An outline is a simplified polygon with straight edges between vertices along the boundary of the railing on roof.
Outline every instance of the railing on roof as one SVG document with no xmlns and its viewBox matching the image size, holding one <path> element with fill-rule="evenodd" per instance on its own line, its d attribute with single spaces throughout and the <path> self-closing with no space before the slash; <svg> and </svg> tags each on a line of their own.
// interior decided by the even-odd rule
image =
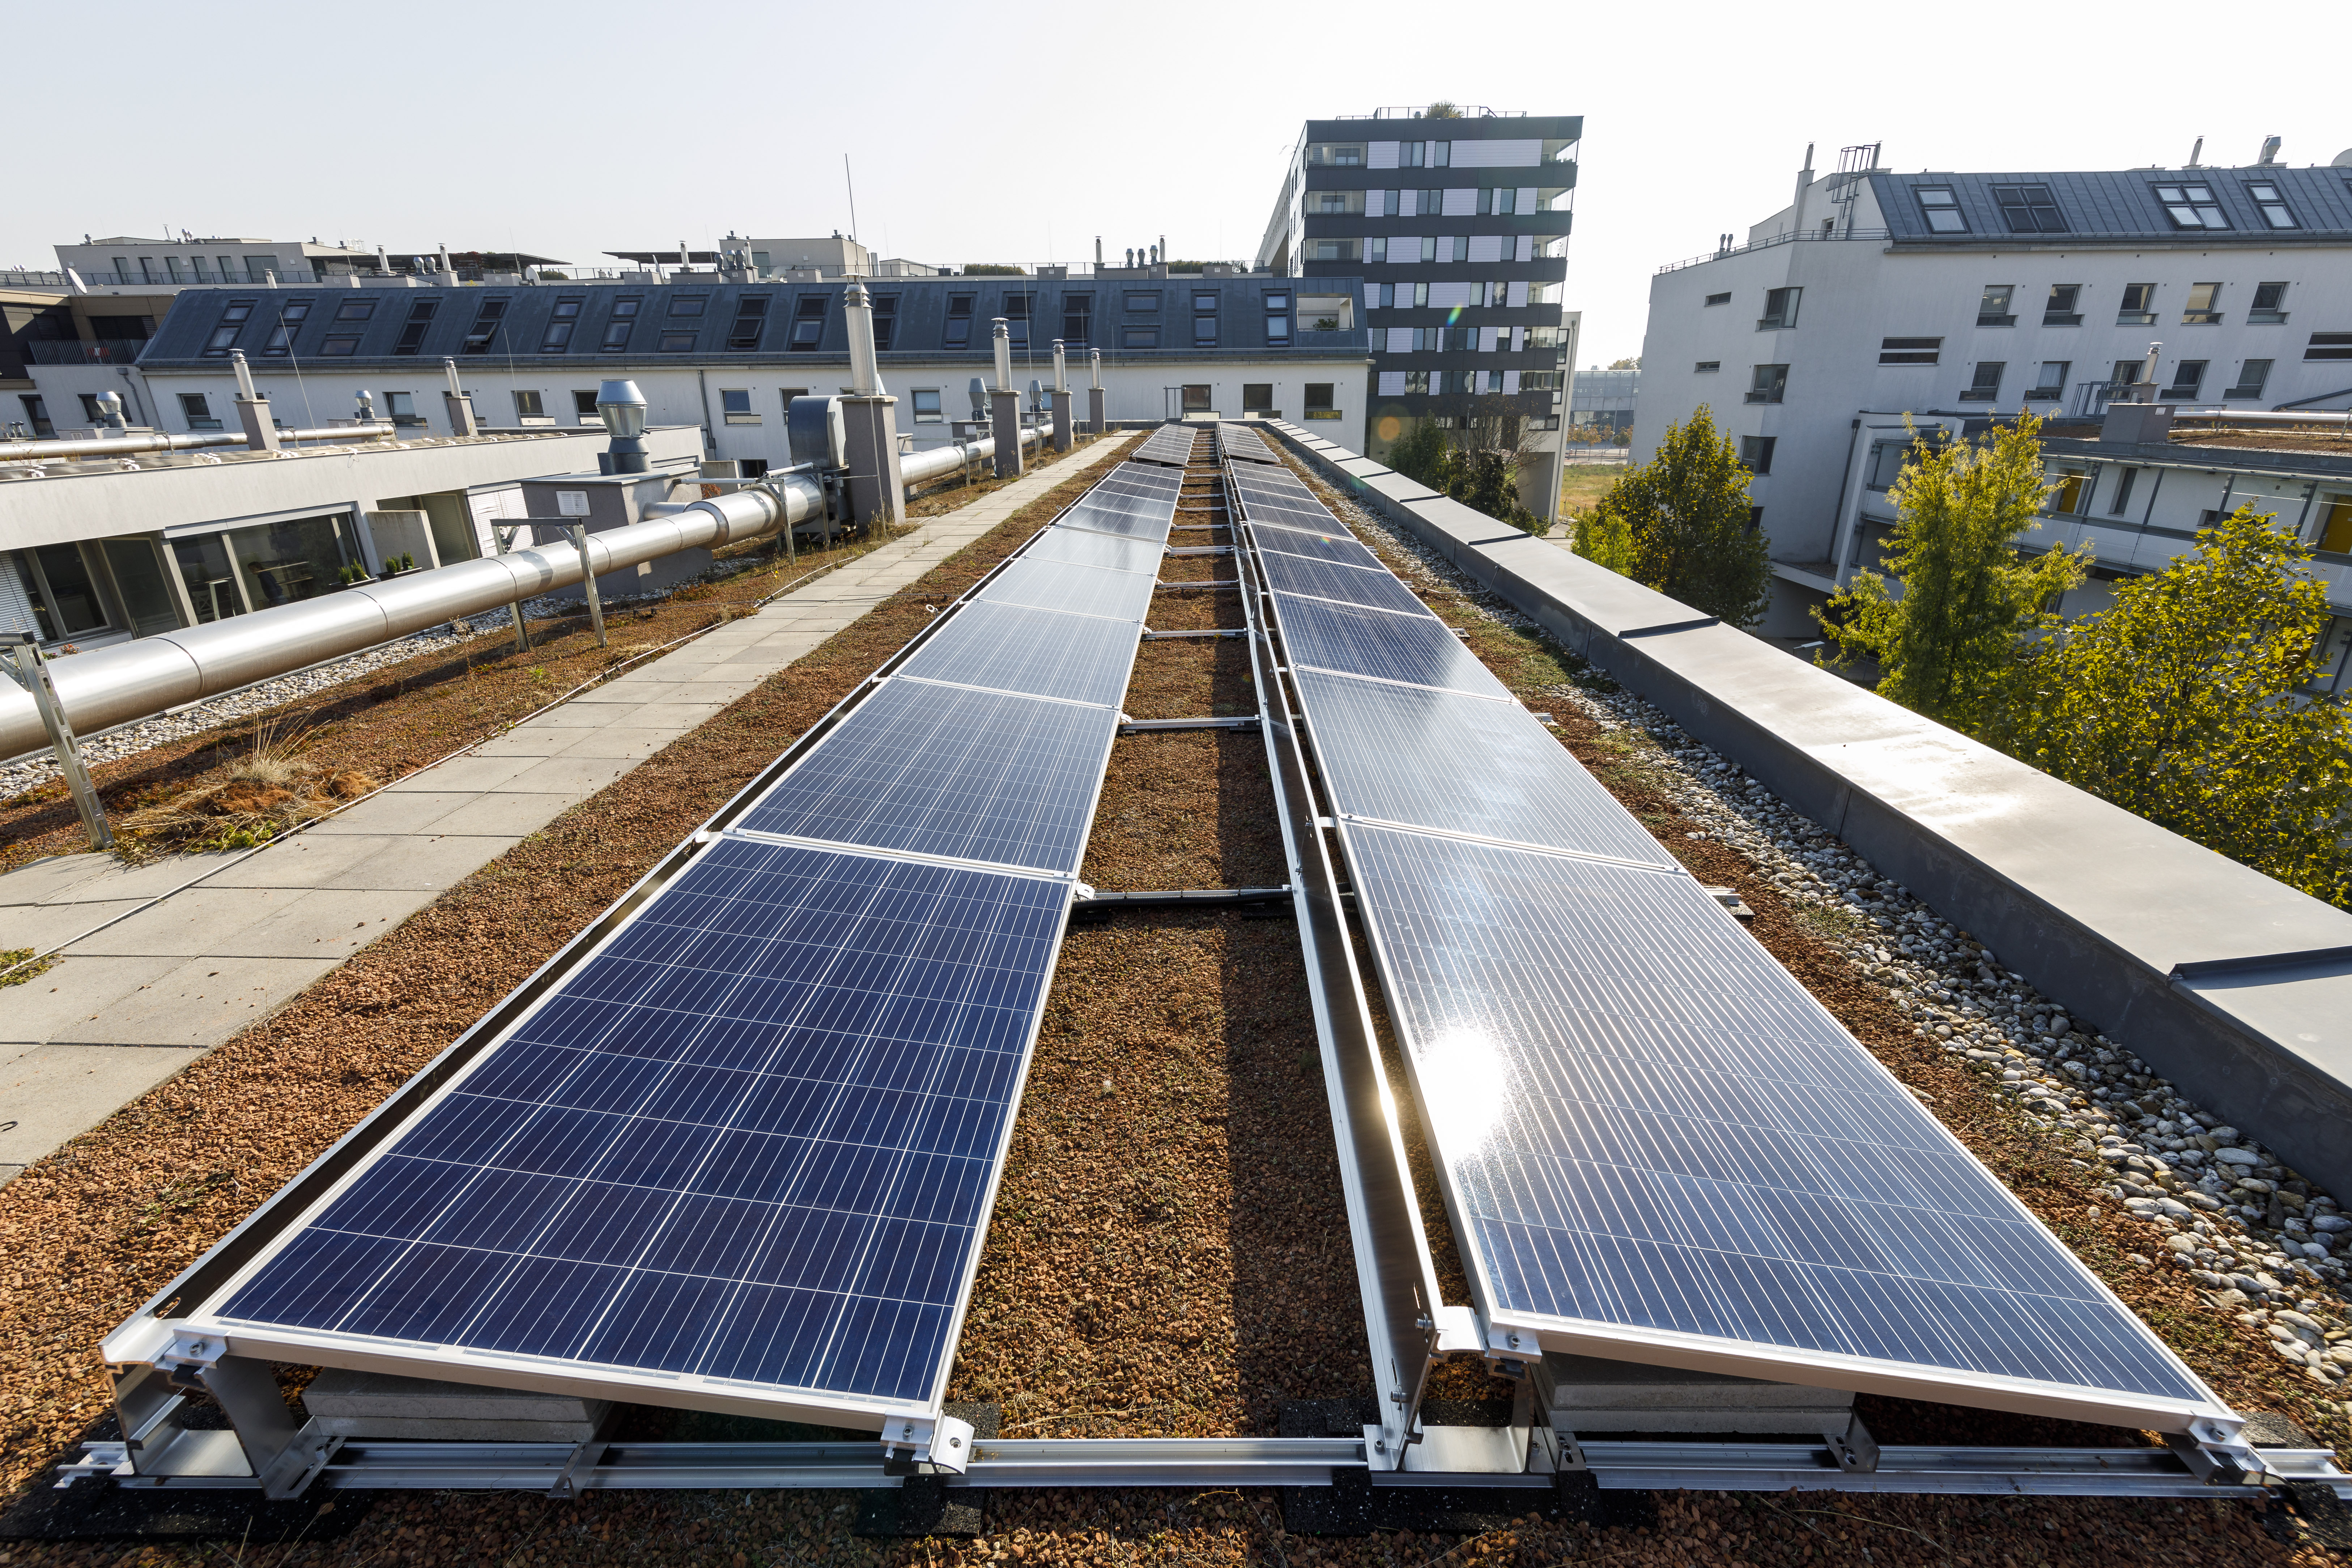
<svg viewBox="0 0 2352 1568">
<path fill-rule="evenodd" d="M 0 288 L 34 289 L 70 289 L 70 284 L 63 271 L 43 271 L 16 268 L 0 270 Z"/>
<path fill-rule="evenodd" d="M 1447 104 L 1454 112 L 1440 119 L 1470 119 L 1526 118 L 1526 110 L 1497 110 L 1484 105 Z M 1415 106 L 1383 106 L 1366 115 L 1341 115 L 1334 118 L 1341 120 L 1384 119 L 1423 119 L 1430 105 Z"/>
<path fill-rule="evenodd" d="M 34 364 L 68 366 L 125 365 L 133 363 L 151 340 L 141 338 L 89 342 L 32 340 L 23 345 L 27 359 Z"/>
<path fill-rule="evenodd" d="M 1884 228 L 1855 228 L 1833 232 L 1790 232 L 1662 265 L 1656 270 L 1661 275 L 1717 260 L 1796 241 L 1843 240 L 1885 242 L 1893 238 L 1891 230 Z"/>
</svg>

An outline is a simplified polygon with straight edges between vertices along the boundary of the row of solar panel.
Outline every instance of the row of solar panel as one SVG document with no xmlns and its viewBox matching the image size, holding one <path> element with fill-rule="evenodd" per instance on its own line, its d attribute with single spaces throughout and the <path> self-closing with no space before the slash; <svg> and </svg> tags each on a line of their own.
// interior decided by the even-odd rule
<svg viewBox="0 0 2352 1568">
<path fill-rule="evenodd" d="M 1239 425 L 1222 423 L 1216 427 L 1220 454 L 1228 459 L 1264 465 L 1279 465 L 1280 460 L 1257 433 Z"/>
<path fill-rule="evenodd" d="M 1172 466 L 1180 468 L 1191 461 L 1196 433 L 1193 429 L 1179 425 L 1162 426 L 1132 454 L 1134 460 Z"/>
<path fill-rule="evenodd" d="M 1391 1013 L 1397 1019 L 1475 1296 L 1491 1321 L 1563 1335 L 1636 1362 L 1706 1352 L 1780 1363 L 1791 1381 L 1830 1381 L 1857 1366 L 1967 1402 L 2001 1404 L 1993 1383 L 2116 1409 L 2131 1423 L 2219 1406 L 2210 1393 L 1666 854 L 1657 842 L 1297 479 L 1234 469 L 1232 480 L 1293 670 L 1308 742 L 1331 800 Z"/>
<path fill-rule="evenodd" d="M 421 1370 L 501 1356 L 547 1375 L 616 1379 L 654 1390 L 699 1377 L 786 1407 L 857 1415 L 937 1404 L 1086 834 L 1181 477 L 1123 464 L 945 620 L 712 845 L 230 1288 L 219 1321 L 320 1352 L 359 1343 Z"/>
</svg>

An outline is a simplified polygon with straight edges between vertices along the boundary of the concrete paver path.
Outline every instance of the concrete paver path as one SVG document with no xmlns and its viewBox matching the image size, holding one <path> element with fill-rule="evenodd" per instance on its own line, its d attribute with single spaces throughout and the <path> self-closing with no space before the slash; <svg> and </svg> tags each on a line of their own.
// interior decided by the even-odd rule
<svg viewBox="0 0 2352 1568">
<path fill-rule="evenodd" d="M 54 857 L 0 877 L 0 948 L 48 948 L 71 937 L 54 967 L 23 984 L 0 989 L 0 1182 L 297 995 L 437 895 L 819 645 L 1049 489 L 1108 458 L 1118 442 L 1105 439 L 838 568 L 769 605 L 395 784 L 307 830 L 244 855 L 187 856 L 133 868 L 97 853 Z"/>
</svg>

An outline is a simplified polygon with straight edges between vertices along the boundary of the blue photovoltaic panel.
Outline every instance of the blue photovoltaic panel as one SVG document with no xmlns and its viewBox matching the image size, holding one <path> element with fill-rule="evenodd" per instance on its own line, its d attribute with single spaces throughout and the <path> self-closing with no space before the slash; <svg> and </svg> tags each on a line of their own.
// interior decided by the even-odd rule
<svg viewBox="0 0 2352 1568">
<path fill-rule="evenodd" d="M 1303 505 L 1297 508 L 1268 504 L 1255 499 L 1244 498 L 1240 510 L 1247 521 L 1265 523 L 1269 525 L 1318 532 L 1343 531 L 1338 521 L 1326 509 Z"/>
<path fill-rule="evenodd" d="M 1310 739 L 1339 815 L 1621 858 L 1671 870 L 1679 865 L 1535 717 L 1515 702 L 1318 673 L 1294 666 Z"/>
<path fill-rule="evenodd" d="M 1022 560 L 1055 562 L 1156 575 L 1163 548 L 1147 539 L 1052 526 L 1021 552 Z"/>
<path fill-rule="evenodd" d="M 1153 579 L 1135 574 L 1054 562 L 1015 559 L 978 593 L 978 602 L 1011 604 L 1134 621 L 1141 620 L 1150 607 Z"/>
<path fill-rule="evenodd" d="M 1426 616 L 1430 614 L 1410 589 L 1384 568 L 1370 570 L 1329 564 L 1296 556 L 1262 552 L 1258 555 L 1270 587 L 1276 591 Z"/>
<path fill-rule="evenodd" d="M 739 820 L 742 830 L 1076 874 L 1117 717 L 1116 710 L 897 677 L 858 705 Z"/>
<path fill-rule="evenodd" d="M 530 1359 L 559 1376 L 634 1372 L 724 1381 L 727 1392 L 924 1405 L 938 1397 L 1066 909 L 1067 883 L 722 839 L 463 1075 L 260 1265 L 219 1312 L 224 1321 Z"/>
<path fill-rule="evenodd" d="M 1132 482 L 1137 484 L 1162 488 L 1172 493 L 1181 488 L 1184 478 L 1179 473 L 1173 473 L 1163 468 L 1122 460 L 1104 476 L 1104 483 Z"/>
<path fill-rule="evenodd" d="M 1094 509 L 1082 502 L 1063 514 L 1054 524 L 1055 529 L 1092 532 L 1144 540 L 1155 544 L 1163 543 L 1171 531 L 1172 512 L 1147 514 Z"/>
<path fill-rule="evenodd" d="M 961 607 L 900 668 L 898 673 L 991 689 L 1117 707 L 1125 691 L 1139 630 L 1133 623 L 1016 606 L 976 602 Z M 1157 557 L 1157 547 L 1139 546 Z"/>
<path fill-rule="evenodd" d="M 1322 600 L 1276 595 L 1276 612 L 1289 660 L 1294 668 L 1315 668 L 1376 679 L 1507 698 L 1507 691 L 1465 645 L 1433 616 L 1408 616 L 1356 608 Z"/>
<path fill-rule="evenodd" d="M 1500 1321 L 1609 1331 L 1646 1345 L 1651 1335 L 1686 1335 L 1802 1365 L 1818 1359 L 1935 1373 L 1966 1387 L 1994 1378 L 2158 1401 L 2210 1402 L 2194 1376 L 1688 877 L 1356 825 L 1344 830 L 1351 870 L 1482 1302 Z"/>
<path fill-rule="evenodd" d="M 1334 532 L 1313 532 L 1274 525 L 1254 525 L 1251 529 L 1252 537 L 1260 551 L 1300 556 L 1374 570 L 1387 570 L 1373 552 L 1352 537 Z"/>
</svg>

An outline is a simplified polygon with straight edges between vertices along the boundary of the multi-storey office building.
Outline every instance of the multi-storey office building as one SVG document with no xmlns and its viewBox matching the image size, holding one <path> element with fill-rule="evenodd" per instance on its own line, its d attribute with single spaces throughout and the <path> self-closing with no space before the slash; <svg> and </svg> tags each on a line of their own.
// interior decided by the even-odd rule
<svg viewBox="0 0 2352 1568">
<path fill-rule="evenodd" d="M 377 415 L 421 429 L 446 429 L 444 359 L 455 360 L 480 420 L 516 428 L 593 423 L 598 382 L 614 376 L 637 381 L 655 423 L 700 426 L 709 457 L 746 461 L 755 472 L 790 460 L 783 410 L 794 395 L 845 390 L 849 374 L 844 281 L 746 283 L 698 279 L 663 284 L 446 289 L 215 290 L 181 294 L 136 367 L 166 428 L 201 427 L 233 409 L 232 351 L 241 351 L 284 422 L 300 426 L 351 414 L 364 391 Z M 1007 319 L 1017 382 L 1052 384 L 1051 342 L 1065 342 L 1073 390 L 1087 386 L 1087 350 L 1100 348 L 1110 419 L 1142 420 L 1212 412 L 1333 421 L 1336 439 L 1360 440 L 1366 403 L 1366 341 L 1355 278 L 1303 279 L 1234 271 L 1170 275 L 1164 266 L 1073 276 L 908 278 L 869 285 L 881 367 L 902 430 L 919 447 L 945 441 L 954 422 L 973 417 L 970 384 L 992 374 L 992 320 Z"/>
<path fill-rule="evenodd" d="M 1955 429 L 1980 426 L 1996 410 L 2093 416 L 2126 393 L 2155 350 L 2157 399 L 2185 408 L 2344 407 L 2352 404 L 2352 168 L 2255 166 L 2072 173 L 1899 174 L 1875 166 L 1876 148 L 1858 148 L 1838 174 L 1801 173 L 1794 202 L 1751 229 L 1745 244 L 1663 268 L 1653 283 L 1633 457 L 1646 459 L 1668 426 L 1706 404 L 1725 433 L 1739 441 L 1780 582 L 1767 635 L 1799 636 L 1810 629 L 1809 611 L 1865 564 L 1853 486 L 1866 450 L 1900 440 L 1903 416 L 1939 415 Z"/>
<path fill-rule="evenodd" d="M 1295 151 L 1256 258 L 1260 267 L 1312 279 L 1361 278 L 1372 353 L 1368 456 L 1381 457 L 1415 420 L 1458 417 L 1472 398 L 1506 396 L 1532 425 L 1539 456 L 1521 472 L 1522 500 L 1541 516 L 1552 516 L 1557 502 L 1559 436 L 1567 368 L 1573 361 L 1575 324 L 1560 309 L 1582 118 L 1464 110 L 1458 119 L 1385 108 L 1368 117 L 1308 121 Z"/>
<path fill-rule="evenodd" d="M 1605 369 L 1597 366 L 1574 375 L 1567 423 L 1570 430 L 1582 429 L 1609 434 L 1621 443 L 1628 438 L 1634 422 L 1641 373 L 1638 368 Z"/>
</svg>

